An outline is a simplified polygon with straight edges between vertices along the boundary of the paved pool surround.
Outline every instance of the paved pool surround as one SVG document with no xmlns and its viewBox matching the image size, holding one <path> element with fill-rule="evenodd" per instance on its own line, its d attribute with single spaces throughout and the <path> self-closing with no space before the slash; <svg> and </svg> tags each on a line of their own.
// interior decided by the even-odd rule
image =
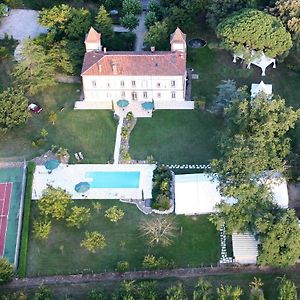
<svg viewBox="0 0 300 300">
<path fill-rule="evenodd" d="M 32 199 L 37 200 L 42 196 L 43 191 L 50 185 L 56 188 L 60 187 L 68 192 L 72 195 L 72 199 L 142 199 L 142 194 L 144 195 L 144 199 L 152 198 L 152 183 L 153 171 L 157 165 L 151 164 L 119 164 L 115 165 L 111 164 L 70 164 L 68 165 L 60 164 L 58 168 L 54 170 L 50 175 L 44 166 L 37 166 L 34 175 L 32 193 Z M 139 174 L 139 183 L 133 185 L 129 184 L 124 188 L 124 183 L 120 184 L 121 188 L 111 187 L 93 187 L 93 179 L 89 174 L 96 174 L 98 173 L 105 177 L 105 173 L 110 176 L 114 173 L 122 180 L 122 176 L 126 177 L 126 174 Z M 85 193 L 78 193 L 73 189 L 78 182 L 91 182 L 91 188 Z M 138 178 L 135 175 L 135 180 Z M 118 186 L 115 183 L 114 186 Z"/>
</svg>

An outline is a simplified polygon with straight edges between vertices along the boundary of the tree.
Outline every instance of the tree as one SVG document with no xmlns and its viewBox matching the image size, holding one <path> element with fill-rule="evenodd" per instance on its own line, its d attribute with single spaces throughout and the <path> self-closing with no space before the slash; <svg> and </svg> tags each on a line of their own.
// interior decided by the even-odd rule
<svg viewBox="0 0 300 300">
<path fill-rule="evenodd" d="M 99 202 L 92 202 L 93 207 L 96 211 L 98 215 L 99 214 L 102 207 L 101 203 Z"/>
<path fill-rule="evenodd" d="M 246 86 L 238 88 L 237 89 L 236 82 L 233 80 L 228 79 L 230 80 L 222 80 L 220 84 L 216 87 L 218 89 L 218 93 L 215 98 L 214 110 L 218 113 L 224 113 L 224 109 L 230 105 L 233 101 L 240 101 L 244 99 L 248 96 L 249 96 L 246 91 L 247 87 Z"/>
<path fill-rule="evenodd" d="M 54 126 L 57 120 L 57 116 L 56 112 L 52 111 L 49 113 L 48 119 L 49 123 L 50 123 Z"/>
<path fill-rule="evenodd" d="M 133 31 L 137 26 L 139 21 L 137 16 L 133 15 L 135 14 L 130 13 L 126 14 L 122 17 L 121 17 L 120 21 L 122 26 L 129 29 L 131 31 Z"/>
<path fill-rule="evenodd" d="M 40 285 L 38 289 L 35 293 L 33 299 L 34 300 L 50 300 L 54 299 L 53 296 L 52 291 L 48 288 L 43 285 Z"/>
<path fill-rule="evenodd" d="M 103 5 L 101 5 L 99 9 L 98 13 L 95 19 L 95 29 L 99 32 L 101 33 L 101 37 L 105 43 L 113 38 L 114 34 L 112 20 L 108 13 Z"/>
<path fill-rule="evenodd" d="M 145 18 L 145 25 L 147 29 L 148 29 L 155 24 L 156 21 L 157 23 L 157 17 L 155 12 L 149 11 L 151 12 L 148 12 Z"/>
<path fill-rule="evenodd" d="M 171 244 L 172 244 L 176 229 L 177 229 L 175 223 L 173 219 L 169 217 L 154 217 L 156 218 L 147 219 L 141 223 L 139 227 L 143 234 L 146 238 L 149 245 L 153 246 L 154 245 L 158 245 L 167 246 Z"/>
<path fill-rule="evenodd" d="M 26 123 L 30 115 L 28 109 L 28 100 L 23 94 L 20 90 L 18 90 L 11 88 L 9 88 L 0 93 L 0 132 L 4 133 L 11 129 L 17 127 Z"/>
<path fill-rule="evenodd" d="M 269 57 L 276 57 L 285 54 L 292 46 L 291 34 L 287 32 L 281 21 L 274 17 L 262 11 L 251 9 L 244 9 L 233 15 L 230 16 L 218 25 L 217 32 L 218 37 L 222 40 L 221 45 L 226 49 L 235 53 L 242 53 L 246 59 L 250 59 L 251 51 L 254 50 L 259 52 L 263 52 Z"/>
<path fill-rule="evenodd" d="M 257 220 L 257 226 L 260 233 L 261 247 L 258 258 L 258 263 L 262 265 L 269 265 L 277 267 L 284 267 L 294 265 L 300 257 L 300 230 L 298 220 L 295 214 L 294 210 L 289 209 L 287 210 L 280 211 L 275 215 L 270 213 L 270 214 Z"/>
<path fill-rule="evenodd" d="M 17 64 L 13 75 L 14 75 L 17 84 L 23 89 L 31 95 L 33 95 L 43 90 L 56 84 L 55 75 L 55 66 L 51 62 L 50 58 L 46 55 L 45 51 L 42 46 L 38 45 L 32 40 L 27 40 L 24 44 L 22 50 L 22 57 L 25 58 Z"/>
<path fill-rule="evenodd" d="M 199 278 L 197 283 L 193 292 L 193 300 L 198 300 L 196 299 L 203 300 L 211 300 L 213 299 L 212 295 L 213 291 L 211 283 L 201 278 Z"/>
<path fill-rule="evenodd" d="M 3 295 L 1 299 L 2 300 L 28 300 L 28 299 L 27 295 L 23 292 L 16 292 L 11 294 L 5 295 Z"/>
<path fill-rule="evenodd" d="M 80 245 L 80 246 L 85 248 L 89 251 L 93 253 L 96 253 L 97 250 L 102 249 L 106 247 L 106 241 L 104 235 L 103 235 L 99 232 L 95 231 L 91 232 L 86 231 L 88 232 L 85 232 L 85 237 L 82 241 Z"/>
<path fill-rule="evenodd" d="M 212 172 L 218 180 L 220 191 L 223 196 L 235 196 L 248 189 L 253 183 L 258 181 L 266 170 L 273 170 L 283 172 L 285 169 L 285 157 L 290 153 L 290 140 L 287 136 L 288 131 L 292 128 L 294 128 L 300 112 L 299 110 L 295 111 L 290 107 L 286 107 L 284 99 L 274 99 L 271 101 L 266 101 L 262 98 L 258 97 L 252 100 L 247 99 L 233 103 L 225 112 L 225 116 L 227 120 L 227 128 L 222 132 L 218 146 L 221 159 L 216 159 L 211 161 Z"/>
<path fill-rule="evenodd" d="M 40 240 L 44 240 L 48 239 L 51 229 L 52 226 L 51 221 L 44 220 L 44 221 L 39 220 L 34 220 L 33 225 L 33 231 L 36 239 Z"/>
<path fill-rule="evenodd" d="M 275 2 L 275 6 L 271 8 L 270 9 L 270 13 L 277 17 L 281 18 L 280 19 L 286 27 L 289 32 L 291 33 L 293 41 L 295 46 L 298 51 L 300 50 L 300 12 L 299 14 L 300 8 L 300 0 L 279 0 Z"/>
<path fill-rule="evenodd" d="M 283 276 L 280 281 L 279 290 L 279 295 L 278 300 L 296 300 L 298 299 L 297 294 L 297 289 L 295 283 L 292 281 L 287 279 L 286 276 Z"/>
<path fill-rule="evenodd" d="M 60 147 L 59 147 L 55 154 L 58 159 L 62 162 L 64 162 L 67 158 L 69 156 L 68 149 L 67 149 Z"/>
<path fill-rule="evenodd" d="M 44 189 L 43 194 L 42 196 L 38 201 L 38 207 L 42 215 L 46 217 L 50 216 L 51 217 L 58 220 L 60 219 L 64 219 L 66 216 L 68 207 L 71 203 L 72 202 L 71 195 L 60 188 L 55 188 L 51 186 L 50 186 L 45 190 Z"/>
<path fill-rule="evenodd" d="M 184 289 L 183 283 L 179 282 L 177 284 L 172 286 L 167 289 L 167 300 L 188 300 L 188 298 Z"/>
<path fill-rule="evenodd" d="M 14 274 L 14 270 L 13 267 L 5 257 L 0 257 L 0 285 L 3 284 L 4 284 L 12 280 Z"/>
<path fill-rule="evenodd" d="M 255 1 L 251 0 L 211 0 L 209 6 L 208 4 L 207 20 L 208 24 L 214 29 L 216 29 L 217 25 L 223 21 L 227 17 L 231 14 L 240 10 L 247 7 L 249 8 L 254 6 Z"/>
<path fill-rule="evenodd" d="M 250 292 L 250 300 L 265 300 L 264 294 L 262 289 L 263 285 L 263 284 L 260 278 L 254 277 L 253 281 L 249 285 L 251 289 Z"/>
<path fill-rule="evenodd" d="M 122 12 L 124 15 L 129 14 L 137 15 L 141 13 L 142 8 L 141 6 L 141 2 L 138 0 L 123 0 L 122 5 Z"/>
<path fill-rule="evenodd" d="M 75 206 L 74 205 L 71 209 L 71 213 L 69 215 L 66 220 L 67 221 L 67 225 L 71 227 L 75 227 L 79 229 L 81 226 L 87 224 L 90 220 L 91 219 L 90 208 L 81 207 Z"/>
<path fill-rule="evenodd" d="M 114 207 L 111 207 L 105 211 L 105 217 L 109 219 L 112 222 L 116 223 L 124 217 L 125 212 L 116 206 L 112 206 Z"/>
<path fill-rule="evenodd" d="M 169 46 L 167 42 L 168 40 L 168 28 L 167 24 L 164 20 L 163 22 L 157 22 L 152 26 L 150 27 L 148 32 L 145 34 L 144 43 L 145 46 L 150 49 L 150 47 L 154 46 L 158 50 L 164 50 L 168 48 Z"/>
<path fill-rule="evenodd" d="M 229 285 L 225 285 L 221 284 L 221 285 L 218 289 L 217 287 L 217 292 L 218 300 L 240 300 L 243 293 L 242 289 L 239 286 L 233 287 Z"/>
</svg>

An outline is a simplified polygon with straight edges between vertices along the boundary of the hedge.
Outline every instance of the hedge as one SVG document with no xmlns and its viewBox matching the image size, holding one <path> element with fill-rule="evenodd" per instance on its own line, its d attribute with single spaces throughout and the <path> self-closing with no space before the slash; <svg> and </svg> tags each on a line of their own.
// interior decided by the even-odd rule
<svg viewBox="0 0 300 300">
<path fill-rule="evenodd" d="M 26 275 L 27 257 L 27 251 L 29 234 L 30 216 L 31 199 L 32 191 L 32 186 L 33 176 L 35 169 L 35 163 L 31 162 L 29 162 L 27 168 L 27 173 L 26 186 L 24 203 L 23 222 L 21 238 L 21 243 L 19 260 L 18 273 L 19 277 L 25 277 Z"/>
</svg>

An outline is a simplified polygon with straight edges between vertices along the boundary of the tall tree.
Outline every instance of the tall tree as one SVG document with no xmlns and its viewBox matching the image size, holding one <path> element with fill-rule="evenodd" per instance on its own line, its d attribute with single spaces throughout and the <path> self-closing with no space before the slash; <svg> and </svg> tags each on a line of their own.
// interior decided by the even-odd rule
<svg viewBox="0 0 300 300">
<path fill-rule="evenodd" d="M 38 45 L 32 40 L 27 40 L 24 44 L 22 50 L 22 55 L 23 59 L 17 64 L 15 70 L 13 74 L 15 78 L 17 84 L 26 92 L 31 95 L 33 95 L 43 90 L 56 84 L 55 75 L 55 67 L 51 61 L 50 57 L 46 55 L 46 53 L 42 46 Z"/>
<path fill-rule="evenodd" d="M 55 188 L 50 186 L 45 190 L 44 189 L 42 197 L 39 199 L 38 203 L 38 207 L 42 215 L 51 217 L 58 220 L 60 219 L 64 219 L 66 216 L 68 207 L 71 203 L 72 202 L 71 195 L 60 188 Z"/>
<path fill-rule="evenodd" d="M 252 100 L 246 99 L 242 101 L 234 102 L 225 112 L 225 116 L 227 120 L 227 128 L 222 133 L 219 144 L 219 150 L 221 159 L 216 159 L 211 162 L 213 172 L 219 181 L 221 193 L 228 196 L 234 196 L 238 195 L 243 191 L 249 189 L 253 183 L 258 181 L 261 177 L 263 172 L 267 170 L 285 171 L 285 157 L 290 153 L 290 140 L 287 136 L 288 131 L 294 127 L 300 113 L 300 110 L 295 111 L 290 107 L 286 107 L 284 99 L 274 99 L 268 102 L 259 97 Z"/>
<path fill-rule="evenodd" d="M 275 2 L 275 6 L 271 8 L 270 9 L 270 13 L 280 18 L 283 23 L 291 34 L 294 42 L 294 44 L 297 50 L 300 51 L 300 0 L 279 0 Z"/>
<path fill-rule="evenodd" d="M 25 124 L 30 116 L 28 110 L 28 100 L 21 91 L 11 88 L 9 88 L 1 93 L 0 94 L 0 132 L 4 133 L 11 129 L 21 125 Z"/>
<path fill-rule="evenodd" d="M 98 13 L 95 19 L 95 29 L 99 32 L 101 33 L 101 38 L 103 38 L 104 45 L 107 41 L 111 40 L 114 34 L 112 20 L 108 13 L 103 5 L 101 5 L 98 11 Z"/>
<path fill-rule="evenodd" d="M 146 33 L 144 41 L 144 45 L 148 48 L 152 47 L 150 46 L 155 46 L 157 50 L 164 50 L 168 49 L 169 46 L 168 41 L 168 27 L 167 23 L 164 21 L 162 22 L 157 22 L 152 26 L 150 27 L 148 32 Z"/>
<path fill-rule="evenodd" d="M 298 220 L 295 214 L 294 210 L 289 209 L 286 211 L 278 211 L 277 214 L 270 213 L 257 220 L 257 227 L 260 234 L 261 246 L 260 252 L 258 258 L 258 263 L 262 265 L 270 265 L 278 267 L 287 267 L 296 263 L 300 256 L 300 230 Z"/>
<path fill-rule="evenodd" d="M 251 50 L 262 51 L 269 57 L 275 57 L 286 54 L 286 53 L 292 46 L 291 34 L 287 32 L 281 21 L 265 12 L 253 9 L 244 9 L 226 19 L 217 26 L 217 35 L 222 41 L 221 45 L 226 49 L 236 53 L 242 53 L 246 59 L 250 57 Z"/>
<path fill-rule="evenodd" d="M 137 27 L 139 20 L 137 16 L 131 13 L 127 13 L 129 14 L 125 14 L 122 18 L 121 16 L 120 22 L 122 26 L 132 31 Z"/>
<path fill-rule="evenodd" d="M 207 21 L 211 28 L 217 29 L 216 28 L 219 23 L 220 23 L 230 15 L 233 13 L 238 11 L 244 8 L 254 7 L 255 1 L 256 0 L 211 0 L 209 6 L 208 4 Z"/>
<path fill-rule="evenodd" d="M 132 14 L 136 15 L 140 14 L 142 9 L 141 2 L 138 0 L 123 0 L 122 5 L 122 12 L 124 15 L 128 14 Z"/>
</svg>

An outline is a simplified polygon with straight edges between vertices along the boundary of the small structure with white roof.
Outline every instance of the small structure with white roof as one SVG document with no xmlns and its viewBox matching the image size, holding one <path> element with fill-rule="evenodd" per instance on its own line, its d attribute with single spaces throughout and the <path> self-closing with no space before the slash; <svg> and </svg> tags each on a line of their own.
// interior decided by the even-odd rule
<svg viewBox="0 0 300 300">
<path fill-rule="evenodd" d="M 232 235 L 232 242 L 233 250 L 234 262 L 242 264 L 256 264 L 258 253 L 258 247 L 259 241 L 256 240 L 254 235 L 248 232 L 244 233 L 237 233 L 235 231 Z"/>
<path fill-rule="evenodd" d="M 252 84 L 251 87 L 251 98 L 255 98 L 258 94 L 262 93 L 267 96 L 268 99 L 270 99 L 272 95 L 272 85 L 270 84 L 266 84 L 262 81 L 258 84 Z"/>
<path fill-rule="evenodd" d="M 212 174 L 198 173 L 194 174 L 175 175 L 175 213 L 187 215 L 204 214 L 214 213 L 216 204 L 218 204 L 223 200 L 230 204 L 234 204 L 237 200 L 233 198 L 225 198 L 221 196 L 218 190 L 218 186 L 219 184 L 217 180 L 213 180 Z M 287 187 L 287 183 L 279 173 L 271 174 L 268 178 L 262 176 L 262 181 L 264 178 L 264 183 L 269 185 L 271 192 L 272 192 L 274 201 L 282 208 L 287 208 L 289 200 Z"/>
<path fill-rule="evenodd" d="M 258 66 L 262 70 L 262 74 L 260 75 L 264 76 L 266 75 L 265 73 L 266 69 L 269 65 L 273 64 L 273 68 L 276 68 L 276 60 L 273 58 L 267 57 L 264 53 L 260 54 L 257 54 L 257 52 L 253 50 L 251 52 L 249 64 L 248 62 L 247 67 L 249 70 L 251 66 L 251 64 Z M 237 54 L 236 52 L 234 55 L 233 53 L 233 62 L 236 63 L 236 59 L 239 58 L 243 60 L 244 59 L 244 55 L 241 53 Z"/>
</svg>

